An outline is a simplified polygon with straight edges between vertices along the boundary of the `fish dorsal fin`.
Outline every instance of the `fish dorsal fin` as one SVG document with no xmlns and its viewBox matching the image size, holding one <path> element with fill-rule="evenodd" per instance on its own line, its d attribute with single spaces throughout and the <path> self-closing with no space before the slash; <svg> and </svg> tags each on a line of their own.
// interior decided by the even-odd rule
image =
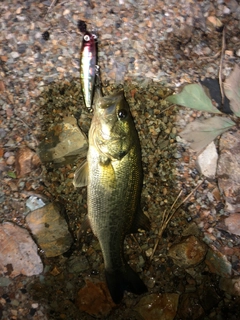
<svg viewBox="0 0 240 320">
<path fill-rule="evenodd" d="M 87 186 L 88 178 L 88 163 L 86 159 L 76 170 L 74 176 L 73 183 L 74 187 L 82 187 Z"/>
<path fill-rule="evenodd" d="M 132 222 L 131 229 L 130 227 L 129 233 L 136 233 L 140 231 L 138 230 L 144 230 L 149 231 L 151 228 L 150 222 L 148 217 L 144 214 L 141 208 L 140 204 L 139 204 L 136 212 L 134 216 L 134 218 Z"/>
</svg>

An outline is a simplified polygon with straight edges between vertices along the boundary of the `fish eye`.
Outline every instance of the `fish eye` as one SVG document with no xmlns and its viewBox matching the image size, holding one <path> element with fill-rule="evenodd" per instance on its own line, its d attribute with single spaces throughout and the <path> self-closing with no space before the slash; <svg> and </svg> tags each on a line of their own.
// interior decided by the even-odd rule
<svg viewBox="0 0 240 320">
<path fill-rule="evenodd" d="M 90 40 L 90 36 L 86 34 L 87 35 L 83 35 L 85 36 L 83 37 L 85 41 L 89 42 L 88 41 Z"/>
<path fill-rule="evenodd" d="M 121 119 L 125 119 L 126 118 L 128 114 L 126 110 L 124 109 L 120 109 L 118 112 L 118 118 Z"/>
</svg>

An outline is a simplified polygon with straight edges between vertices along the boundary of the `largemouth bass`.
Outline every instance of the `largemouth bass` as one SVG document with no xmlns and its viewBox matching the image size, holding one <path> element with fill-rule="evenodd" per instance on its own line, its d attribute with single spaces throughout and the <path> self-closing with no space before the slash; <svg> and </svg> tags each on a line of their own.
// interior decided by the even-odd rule
<svg viewBox="0 0 240 320">
<path fill-rule="evenodd" d="M 142 171 L 140 142 L 127 101 L 125 99 L 122 91 L 113 95 L 99 98 L 97 103 L 94 109 L 94 113 L 89 133 L 89 147 L 87 161 L 76 171 L 73 184 L 77 187 L 87 185 L 88 218 L 93 232 L 97 237 L 100 243 L 105 265 L 105 274 L 108 287 L 114 303 L 119 303 L 123 297 L 125 290 L 138 294 L 146 292 L 147 288 L 143 282 L 127 263 L 124 257 L 124 239 L 127 233 L 137 232 L 138 228 L 145 229 L 149 229 L 150 225 L 148 218 L 142 212 L 140 206 L 140 200 L 143 176 Z"/>
</svg>

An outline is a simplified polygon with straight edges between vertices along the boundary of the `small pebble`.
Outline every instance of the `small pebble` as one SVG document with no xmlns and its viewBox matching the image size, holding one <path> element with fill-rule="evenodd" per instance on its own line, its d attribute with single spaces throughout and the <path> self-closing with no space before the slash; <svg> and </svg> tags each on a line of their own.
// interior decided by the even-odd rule
<svg viewBox="0 0 240 320">
<path fill-rule="evenodd" d="M 239 58 L 240 56 L 240 49 L 237 49 L 236 52 L 236 54 Z"/>
<path fill-rule="evenodd" d="M 19 57 L 19 53 L 15 51 L 16 52 L 11 52 L 11 55 L 13 59 L 15 59 Z"/>
</svg>

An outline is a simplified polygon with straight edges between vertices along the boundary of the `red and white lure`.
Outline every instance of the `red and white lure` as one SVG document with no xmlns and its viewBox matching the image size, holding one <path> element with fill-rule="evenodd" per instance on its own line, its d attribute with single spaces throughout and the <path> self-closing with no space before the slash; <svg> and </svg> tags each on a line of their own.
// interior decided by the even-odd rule
<svg viewBox="0 0 240 320">
<path fill-rule="evenodd" d="M 86 25 L 83 21 L 79 21 L 78 26 L 80 31 L 84 33 L 81 50 L 80 57 L 80 78 L 82 91 L 85 104 L 86 108 L 91 112 L 92 112 L 93 97 L 94 93 L 96 76 L 96 70 L 98 70 L 96 66 L 97 64 L 97 37 L 95 34 L 91 33 L 86 30 Z"/>
</svg>

